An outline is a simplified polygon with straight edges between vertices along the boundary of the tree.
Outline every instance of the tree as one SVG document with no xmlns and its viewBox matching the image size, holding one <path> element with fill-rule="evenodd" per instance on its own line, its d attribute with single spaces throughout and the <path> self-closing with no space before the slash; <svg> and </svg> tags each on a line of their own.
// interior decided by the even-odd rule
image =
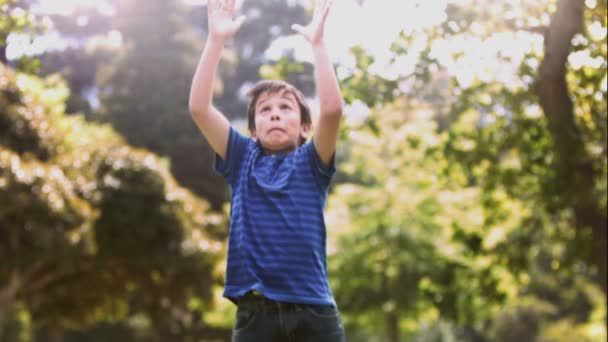
<svg viewBox="0 0 608 342">
<path fill-rule="evenodd" d="M 116 42 L 111 39 L 118 40 L 119 36 L 118 32 L 111 32 L 112 17 L 108 14 L 100 13 L 95 7 L 76 7 L 73 13 L 69 15 L 59 14 L 44 14 L 46 19 L 52 23 L 52 29 L 57 32 L 60 38 L 65 40 L 68 44 L 64 50 L 54 50 L 46 51 L 39 56 L 41 67 L 39 75 L 46 76 L 57 73 L 65 79 L 70 89 L 70 95 L 66 103 L 66 112 L 84 114 L 87 119 L 92 120 L 96 102 L 97 84 L 96 80 L 97 72 L 104 61 L 112 57 L 116 52 Z"/>
<path fill-rule="evenodd" d="M 472 182 L 480 183 L 488 201 L 483 204 L 488 209 L 496 208 L 496 199 L 506 196 L 525 204 L 530 209 L 523 219 L 522 231 L 515 231 L 507 235 L 505 242 L 496 246 L 495 253 L 503 256 L 513 273 L 523 280 L 519 291 L 523 294 L 530 293 L 544 305 L 551 302 L 559 313 L 550 317 L 533 309 L 547 325 L 556 324 L 560 319 L 589 315 L 590 308 L 568 309 L 567 299 L 575 293 L 583 299 L 579 303 L 600 302 L 605 309 L 606 153 L 606 89 L 601 84 L 605 81 L 606 41 L 596 29 L 606 26 L 606 1 L 587 5 L 591 8 L 584 9 L 581 2 L 549 2 L 534 10 L 539 13 L 555 4 L 555 11 L 549 20 L 532 23 L 537 16 L 527 15 L 525 10 L 506 27 L 495 25 L 494 34 L 515 29 L 521 34 L 525 30 L 543 33 L 543 46 L 533 46 L 520 62 L 516 81 L 509 84 L 492 79 L 486 80 L 476 79 L 469 86 L 454 82 L 458 91 L 448 115 L 475 123 L 466 128 L 451 129 L 447 157 L 456 165 L 464 165 Z M 585 288 L 591 279 L 604 291 L 604 296 L 590 295 Z M 490 222 L 504 213 L 492 209 Z M 476 7 L 468 7 L 470 13 L 476 16 Z M 579 35 L 575 34 L 581 25 L 585 28 Z M 540 329 L 539 334 L 545 336 L 545 329 Z M 605 324 L 605 316 L 597 316 Z M 599 323 L 596 316 L 592 324 Z M 571 283 L 565 279 L 577 279 Z"/>
<path fill-rule="evenodd" d="M 589 87 L 595 91 L 592 97 L 581 94 L 577 96 L 568 89 L 567 77 L 568 73 L 567 64 L 568 57 L 574 49 L 572 41 L 576 34 L 581 34 L 586 29 L 587 48 L 596 56 L 606 56 L 606 41 L 594 39 L 588 35 L 590 26 L 597 23 L 606 27 L 606 1 L 600 1 L 587 15 L 582 1 L 562 0 L 557 2 L 557 10 L 552 14 L 551 23 L 545 33 L 545 51 L 537 73 L 535 90 L 547 121 L 547 127 L 552 140 L 555 171 L 553 185 L 556 187 L 545 194 L 557 197 L 555 202 L 547 201 L 549 210 L 560 209 L 568 209 L 573 211 L 573 223 L 580 240 L 592 246 L 580 254 L 598 270 L 597 280 L 605 294 L 607 290 L 607 249 L 608 219 L 606 211 L 606 101 L 606 88 L 601 93 L 600 84 L 605 77 L 606 58 L 603 59 L 604 71 L 592 68 L 584 69 L 581 76 L 571 73 L 571 77 L 582 81 L 576 84 L 583 90 Z M 593 146 L 603 150 L 601 154 L 590 151 Z M 588 25 L 585 29 L 584 19 L 588 20 Z M 603 137 L 603 143 L 596 140 Z M 575 109 L 575 101 L 580 107 Z M 587 121 L 585 115 L 591 116 Z"/>
<path fill-rule="evenodd" d="M 171 158 L 171 169 L 181 183 L 210 200 L 215 209 L 219 209 L 226 196 L 225 183 L 213 170 L 213 153 L 189 118 L 187 103 L 191 78 L 202 46 L 195 33 L 185 20 L 185 12 L 182 3 L 156 0 L 143 3 L 128 1 L 119 3 L 114 21 L 115 28 L 121 32 L 125 46 L 100 70 L 99 83 L 102 120 L 111 123 L 116 130 L 124 134 L 130 144 L 146 148 Z"/>
<path fill-rule="evenodd" d="M 414 321 L 435 312 L 469 329 L 490 316 L 506 298 L 513 284 L 511 279 L 504 277 L 505 267 L 483 252 L 484 246 L 490 246 L 493 242 L 483 235 L 483 210 L 479 204 L 481 193 L 478 187 L 467 185 L 462 173 L 449 169 L 442 154 L 445 137 L 436 133 L 437 127 L 421 103 L 413 100 L 406 105 L 402 102 L 376 109 L 363 123 L 347 126 L 349 136 L 346 161 L 340 167 L 350 181 L 337 186 L 329 199 L 330 207 L 328 216 L 336 219 L 327 225 L 333 227 L 334 247 L 330 260 L 332 281 L 338 303 L 343 310 L 356 316 L 369 315 L 375 324 L 380 324 L 380 317 L 384 317 L 388 341 L 399 341 L 404 321 Z"/>
<path fill-rule="evenodd" d="M 432 43 L 467 40 L 492 43 L 493 39 L 512 35 L 522 41 L 535 41 L 525 36 L 543 32 L 551 22 L 541 19 L 554 2 L 519 5 L 501 1 L 483 2 L 471 1 L 464 5 L 449 5 L 446 10 L 447 18 L 442 27 L 425 30 L 429 46 L 421 51 L 414 73 L 398 78 L 399 92 L 389 85 L 387 92 L 368 92 L 371 82 L 362 77 L 345 80 L 344 89 L 350 100 L 358 99 L 383 116 L 397 116 L 385 107 L 383 101 L 394 97 L 408 103 L 414 98 L 430 102 L 423 106 L 405 107 L 413 115 L 421 111 L 435 117 L 445 137 L 443 152 L 447 168 L 431 167 L 429 171 L 464 180 L 458 187 L 480 190 L 479 205 L 481 225 L 474 229 L 469 225 L 451 227 L 452 241 L 473 262 L 484 260 L 492 265 L 486 271 L 510 279 L 502 290 L 508 303 L 518 303 L 534 314 L 540 325 L 536 336 L 559 336 L 553 331 L 561 325 L 583 332 L 582 321 L 597 327 L 598 321 L 605 321 L 605 314 L 591 316 L 592 307 L 599 299 L 598 310 L 605 310 L 605 297 L 589 289 L 591 279 L 603 287 L 602 281 L 594 269 L 601 270 L 600 258 L 592 262 L 587 258 L 593 244 L 591 230 L 576 223 L 576 206 L 583 203 L 592 203 L 597 213 L 606 213 L 605 176 L 586 180 L 587 187 L 579 193 L 586 198 L 584 202 L 568 191 L 557 171 L 560 157 L 572 162 L 580 157 L 593 172 L 585 176 L 572 165 L 559 171 L 577 179 L 606 174 L 605 75 L 605 34 L 597 33 L 606 30 L 605 3 L 589 3 L 593 8 L 585 9 L 585 29 L 581 35 L 562 37 L 564 44 L 573 44 L 576 57 L 590 56 L 587 61 L 577 63 L 571 58 L 573 68 L 566 73 L 566 81 L 575 105 L 570 124 L 557 129 L 544 117 L 533 84 L 542 61 L 542 49 L 531 48 L 521 60 L 516 54 L 499 52 L 493 65 L 497 69 L 507 63 L 515 66 L 510 80 L 502 80 L 495 75 L 449 74 L 448 65 L 465 59 L 469 52 L 464 46 L 438 56 Z M 368 288 L 380 289 L 377 282 L 355 278 L 362 272 L 375 280 L 385 266 L 369 269 L 364 255 L 379 263 L 373 253 L 396 256 L 389 259 L 400 275 L 409 270 L 406 264 L 400 264 L 392 246 L 403 240 L 395 236 L 375 242 L 382 232 L 368 227 L 382 226 L 387 214 L 400 201 L 391 201 L 393 187 L 405 181 L 398 175 L 389 189 L 378 189 L 387 182 L 385 171 L 399 154 L 386 152 L 386 147 L 401 140 L 386 142 L 365 133 L 366 147 L 354 139 L 346 141 L 346 151 L 361 149 L 363 157 L 347 155 L 346 160 L 361 158 L 359 169 L 378 175 L 363 181 L 356 175 L 349 174 L 344 178 L 358 185 L 347 195 L 336 192 L 332 201 L 342 203 L 334 213 L 346 216 L 352 231 L 343 233 L 358 243 L 344 244 L 344 251 L 353 251 L 356 262 L 350 268 L 340 262 L 337 279 L 339 290 L 346 281 L 354 297 L 370 295 Z M 496 311 L 480 321 L 480 316 L 453 315 L 442 310 L 442 317 L 487 328 L 494 326 L 496 335 L 508 330 L 497 328 L 501 317 Z M 558 157 L 559 136 L 578 131 L 582 146 L 586 153 Z M 409 35 L 420 34 L 415 31 L 403 35 L 393 44 L 395 57 L 408 52 Z M 373 113 L 366 122 L 372 132 L 393 132 Z M 597 234 L 594 250 L 605 253 L 606 245 Z M 417 233 L 411 240 L 423 248 L 423 234 Z M 475 280 L 484 270 L 472 268 L 469 278 Z M 379 157 L 387 163 L 382 170 L 374 169 Z M 492 13 L 509 13 L 508 19 L 492 17 Z M 433 83 L 448 72 L 449 82 Z M 421 266 L 426 258 L 413 247 Z M 367 309 L 361 307 L 351 312 L 357 317 Z M 453 213 L 447 216 L 458 222 L 461 214 Z M 361 65 L 369 65 L 363 56 L 356 58 Z M 590 338 L 588 333 L 574 333 L 581 338 Z M 514 300 L 516 292 L 527 300 Z M 400 147 L 405 156 L 412 153 L 404 147 Z M 433 289 L 442 282 L 428 282 Z M 353 302 L 348 298 L 343 300 L 349 307 Z M 571 15 L 580 15 L 578 11 L 566 11 Z M 568 300 L 577 297 L 578 306 Z M 347 131 L 343 135 L 361 136 Z M 507 338 L 483 334 L 488 338 Z M 550 315 L 543 308 L 552 307 Z M 359 236 L 358 230 L 369 232 Z M 417 217 L 425 214 L 414 211 Z M 404 125 L 409 119 L 396 124 Z"/>
<path fill-rule="evenodd" d="M 155 322 L 176 320 L 160 316 L 164 312 L 180 312 L 179 317 L 184 317 L 188 311 L 188 301 L 196 298 L 210 306 L 211 288 L 215 282 L 212 270 L 222 245 L 211 237 L 224 230 L 222 217 L 211 213 L 209 205 L 178 186 L 170 174 L 164 161 L 146 151 L 129 147 L 110 127 L 87 123 L 79 116 L 66 117 L 63 111 L 67 89 L 59 78 L 51 77 L 44 81 L 21 73 L 15 73 L 1 64 L 0 124 L 0 256 L 4 262 L 0 268 L 0 278 L 9 280 L 0 286 L 0 327 L 4 325 L 7 311 L 17 303 L 21 303 L 28 311 L 36 327 L 46 326 L 56 339 L 66 330 L 108 320 L 119 320 L 136 313 L 145 315 Z"/>
<path fill-rule="evenodd" d="M 194 6 L 187 8 L 181 3 L 128 2 L 109 1 L 118 10 L 111 17 L 100 13 L 94 8 L 80 7 L 71 16 L 51 15 L 50 19 L 61 36 L 77 43 L 62 51 L 44 53 L 41 58 L 43 76 L 57 72 L 69 81 L 72 92 L 67 104 L 69 113 L 82 112 L 91 120 L 109 122 L 134 145 L 144 147 L 171 158 L 171 167 L 178 181 L 209 200 L 215 209 L 219 209 L 227 198 L 225 182 L 212 170 L 213 153 L 190 121 L 181 114 L 187 114 L 184 98 L 188 94 L 190 81 L 204 41 L 206 26 L 206 8 Z M 216 103 L 229 118 L 237 120 L 244 118 L 247 104 L 243 91 L 260 78 L 259 67 L 267 61 L 265 53 L 272 40 L 290 31 L 291 23 L 305 21 L 306 10 L 297 3 L 286 3 L 276 0 L 245 2 L 241 11 L 247 14 L 249 19 L 226 54 L 220 70 L 221 82 L 216 95 Z M 312 77 L 290 79 L 308 94 L 312 93 Z M 122 38 L 122 46 L 106 49 L 103 42 L 108 40 L 109 32 Z M 90 99 L 94 101 L 97 94 L 101 99 L 101 110 L 91 107 Z M 87 17 L 87 24 L 83 26 L 76 21 L 82 17 Z M 129 92 L 127 97 L 115 92 L 119 88 Z M 167 141 L 166 136 L 180 137 Z M 312 75 L 311 66 L 307 66 L 310 75 Z M 191 158 L 193 154 L 201 157 Z"/>
<path fill-rule="evenodd" d="M 12 33 L 20 33 L 29 29 L 36 29 L 35 21 L 36 20 L 32 13 L 27 10 L 29 0 L 0 0 L 0 8 L 3 14 L 0 18 L 0 63 L 7 64 L 8 62 L 6 51 L 7 38 Z"/>
</svg>

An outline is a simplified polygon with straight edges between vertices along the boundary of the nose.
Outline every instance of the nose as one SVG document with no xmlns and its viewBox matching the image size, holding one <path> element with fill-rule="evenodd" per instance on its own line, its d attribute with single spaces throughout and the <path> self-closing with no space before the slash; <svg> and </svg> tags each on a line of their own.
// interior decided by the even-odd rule
<svg viewBox="0 0 608 342">
<path fill-rule="evenodd" d="M 278 120 L 280 120 L 280 117 L 279 112 L 281 112 L 277 109 L 274 109 L 271 113 L 271 118 L 270 116 L 271 121 Z"/>
</svg>

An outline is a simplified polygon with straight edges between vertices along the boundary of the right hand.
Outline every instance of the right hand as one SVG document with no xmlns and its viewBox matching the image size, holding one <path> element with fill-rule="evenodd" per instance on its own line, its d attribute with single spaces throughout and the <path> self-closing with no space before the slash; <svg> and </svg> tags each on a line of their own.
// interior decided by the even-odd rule
<svg viewBox="0 0 608 342">
<path fill-rule="evenodd" d="M 234 35 L 239 29 L 245 20 L 245 16 L 240 16 L 235 19 L 233 19 L 235 8 L 235 0 L 208 0 L 208 24 L 210 36 L 221 39 L 225 39 Z"/>
</svg>

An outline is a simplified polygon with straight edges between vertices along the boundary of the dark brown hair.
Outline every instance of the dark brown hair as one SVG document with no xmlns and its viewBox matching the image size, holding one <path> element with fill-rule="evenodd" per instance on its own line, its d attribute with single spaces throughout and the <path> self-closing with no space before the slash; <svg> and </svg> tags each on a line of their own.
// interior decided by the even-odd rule
<svg viewBox="0 0 608 342">
<path fill-rule="evenodd" d="M 248 128 L 251 130 L 255 130 L 255 107 L 260 96 L 265 93 L 276 93 L 284 91 L 292 94 L 296 98 L 300 111 L 301 124 L 312 124 L 310 109 L 306 102 L 302 93 L 294 86 L 282 80 L 261 80 L 254 85 L 246 94 L 250 99 L 248 110 Z M 306 140 L 305 138 L 300 138 L 300 145 L 304 144 Z"/>
</svg>

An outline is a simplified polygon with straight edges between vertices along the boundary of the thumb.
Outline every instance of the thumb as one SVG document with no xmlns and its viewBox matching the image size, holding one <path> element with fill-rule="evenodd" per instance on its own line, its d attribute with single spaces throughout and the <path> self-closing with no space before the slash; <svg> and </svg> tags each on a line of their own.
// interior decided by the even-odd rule
<svg viewBox="0 0 608 342">
<path fill-rule="evenodd" d="M 291 27 L 292 30 L 300 34 L 304 34 L 304 27 L 300 25 L 296 24 L 293 24 Z"/>
<path fill-rule="evenodd" d="M 246 18 L 244 15 L 242 15 L 240 16 L 234 20 L 235 26 L 237 31 L 238 30 L 239 30 L 243 23 L 245 22 Z"/>
</svg>

